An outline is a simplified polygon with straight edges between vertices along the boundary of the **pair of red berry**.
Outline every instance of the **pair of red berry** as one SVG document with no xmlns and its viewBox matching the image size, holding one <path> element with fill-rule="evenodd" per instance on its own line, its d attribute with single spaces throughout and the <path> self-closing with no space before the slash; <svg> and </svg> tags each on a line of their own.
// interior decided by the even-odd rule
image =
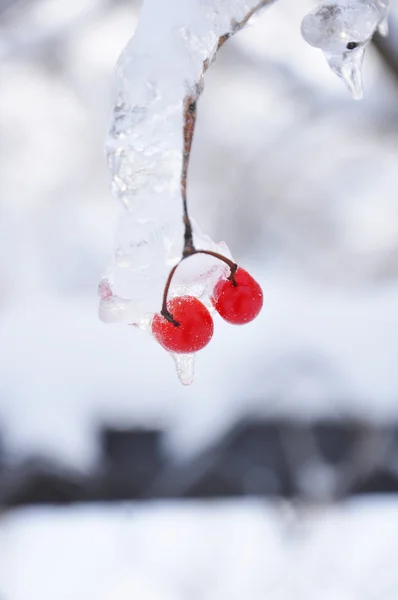
<svg viewBox="0 0 398 600">
<path fill-rule="evenodd" d="M 155 315 L 152 322 L 152 332 L 157 341 L 167 350 L 176 353 L 192 353 L 202 349 L 207 345 L 212 337 L 214 328 L 212 316 L 203 303 L 194 296 L 180 296 L 172 299 L 167 303 L 167 309 L 173 317 L 173 322 L 160 314 Z M 236 272 L 227 279 L 220 279 L 214 289 L 211 299 L 213 305 L 223 319 L 232 324 L 245 324 L 256 318 L 262 308 L 263 300 L 263 294 L 260 286 L 245 269 L 237 268 Z"/>
</svg>

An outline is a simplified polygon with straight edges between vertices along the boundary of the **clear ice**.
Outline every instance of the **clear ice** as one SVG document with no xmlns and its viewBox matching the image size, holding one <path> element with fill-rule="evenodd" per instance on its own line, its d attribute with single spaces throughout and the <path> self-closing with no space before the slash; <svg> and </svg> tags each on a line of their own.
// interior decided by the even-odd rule
<svg viewBox="0 0 398 600">
<path fill-rule="evenodd" d="M 388 30 L 387 19 L 389 7 L 389 0 L 336 0 L 332 2 L 323 1 L 320 5 L 303 18 L 301 28 L 302 36 L 309 44 L 322 50 L 330 67 L 345 83 L 355 99 L 361 99 L 363 95 L 362 70 L 363 59 L 367 47 L 374 33 L 377 29 L 382 35 L 386 35 Z"/>
<path fill-rule="evenodd" d="M 190 385 L 194 379 L 194 368 L 195 354 L 179 354 L 171 353 L 171 355 L 174 360 L 175 365 L 177 374 L 182 384 L 186 386 Z"/>
<path fill-rule="evenodd" d="M 99 286 L 99 316 L 104 322 L 132 324 L 149 330 L 153 314 L 160 310 L 165 282 L 172 267 L 181 258 L 183 238 L 181 182 L 184 142 L 183 138 L 184 102 L 189 97 L 197 98 L 201 92 L 204 66 L 213 60 L 221 37 L 232 32 L 253 13 L 272 0 L 145 0 L 135 34 L 123 52 L 117 64 L 115 81 L 116 95 L 106 149 L 113 193 L 120 201 L 121 211 L 116 235 L 114 256 Z M 175 274 L 169 296 L 186 293 L 197 296 L 211 309 L 209 295 L 219 277 L 225 273 L 225 264 L 209 256 L 197 255 L 182 262 Z M 194 224 L 194 244 L 199 249 L 209 249 L 232 257 L 225 244 L 216 244 Z M 192 383 L 194 357 L 174 356 L 180 380 L 185 384 Z"/>
</svg>

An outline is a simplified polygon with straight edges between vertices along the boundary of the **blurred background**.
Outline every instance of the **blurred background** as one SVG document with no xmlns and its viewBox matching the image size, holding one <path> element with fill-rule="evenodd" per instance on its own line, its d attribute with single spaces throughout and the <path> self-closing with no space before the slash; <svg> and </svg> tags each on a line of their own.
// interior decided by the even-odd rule
<svg viewBox="0 0 398 600">
<path fill-rule="evenodd" d="M 0 0 L 0 600 L 130 600 L 235 600 L 378 600 L 398 599 L 398 309 L 398 12 L 392 13 L 388 40 L 376 40 L 365 58 L 365 101 L 354 102 L 319 53 L 300 38 L 300 20 L 315 4 L 310 0 L 280 0 L 224 46 L 206 76 L 206 86 L 199 107 L 189 178 L 191 213 L 214 240 L 226 240 L 237 262 L 251 271 L 263 286 L 265 301 L 261 317 L 246 327 L 234 328 L 217 321 L 213 343 L 197 357 L 196 380 L 190 388 L 180 386 L 170 357 L 145 333 L 126 326 L 105 325 L 98 320 L 97 285 L 112 253 L 117 207 L 109 192 L 109 177 L 103 150 L 112 102 L 112 68 L 136 25 L 140 2 L 132 0 Z"/>
</svg>

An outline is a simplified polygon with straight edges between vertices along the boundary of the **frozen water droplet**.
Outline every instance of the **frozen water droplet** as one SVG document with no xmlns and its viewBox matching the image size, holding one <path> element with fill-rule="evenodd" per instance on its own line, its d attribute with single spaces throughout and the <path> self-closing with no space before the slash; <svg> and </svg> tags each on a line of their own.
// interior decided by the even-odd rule
<svg viewBox="0 0 398 600">
<path fill-rule="evenodd" d="M 387 15 L 389 8 L 389 0 L 336 0 L 332 2 L 323 1 L 319 6 L 304 17 L 301 27 L 302 36 L 309 44 L 324 51 L 327 60 L 331 68 L 346 84 L 355 99 L 363 98 L 362 75 L 362 65 L 365 51 L 375 31 L 379 30 L 384 36 L 387 32 Z"/>
<path fill-rule="evenodd" d="M 365 47 L 360 47 L 354 50 L 338 55 L 334 55 L 325 53 L 326 58 L 331 69 L 335 73 L 342 79 L 350 91 L 354 99 L 358 100 L 363 98 L 362 69 Z"/>
<path fill-rule="evenodd" d="M 182 384 L 187 386 L 193 383 L 194 377 L 194 366 L 195 354 L 182 354 L 170 353 L 170 354 L 174 360 L 178 377 Z"/>
<path fill-rule="evenodd" d="M 330 3 L 323 3 L 304 17 L 301 27 L 302 36 L 309 44 L 335 55 L 345 53 L 347 49 L 347 44 L 354 43 L 358 45 L 363 45 L 369 41 L 383 17 L 374 2 L 362 0 L 341 0 Z"/>
</svg>

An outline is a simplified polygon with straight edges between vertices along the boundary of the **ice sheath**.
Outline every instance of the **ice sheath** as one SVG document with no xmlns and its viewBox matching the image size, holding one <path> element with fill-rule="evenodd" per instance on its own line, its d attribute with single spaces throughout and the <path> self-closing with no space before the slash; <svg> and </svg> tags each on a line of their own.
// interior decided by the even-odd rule
<svg viewBox="0 0 398 600">
<path fill-rule="evenodd" d="M 184 103 L 189 96 L 198 97 L 202 91 L 204 71 L 214 58 L 220 43 L 242 27 L 253 14 L 272 1 L 264 0 L 145 0 L 134 36 L 127 45 L 116 66 L 115 98 L 106 150 L 111 177 L 113 194 L 118 198 L 122 207 L 116 234 L 114 255 L 100 285 L 100 318 L 106 322 L 134 323 L 141 327 L 147 326 L 150 315 L 159 310 L 164 283 L 171 266 L 181 258 L 183 239 L 181 177 L 183 165 L 183 151 Z M 225 267 L 209 257 L 194 257 L 178 269 L 171 294 L 186 288 L 205 301 L 211 287 Z M 194 224 L 194 241 L 198 248 L 209 249 L 230 255 L 225 245 L 215 243 Z"/>
</svg>

